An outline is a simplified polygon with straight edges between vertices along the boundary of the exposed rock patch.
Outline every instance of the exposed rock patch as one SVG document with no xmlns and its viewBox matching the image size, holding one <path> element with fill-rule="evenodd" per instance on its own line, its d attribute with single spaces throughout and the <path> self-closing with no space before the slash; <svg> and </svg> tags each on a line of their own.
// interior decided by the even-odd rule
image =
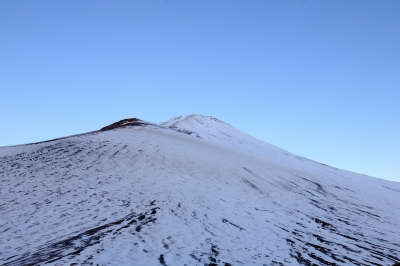
<svg viewBox="0 0 400 266">
<path fill-rule="evenodd" d="M 114 129 L 119 127 L 130 126 L 138 126 L 143 124 L 141 119 L 136 118 L 127 118 L 129 119 L 124 119 L 117 122 L 111 124 L 100 129 L 100 131 L 105 131 Z"/>
</svg>

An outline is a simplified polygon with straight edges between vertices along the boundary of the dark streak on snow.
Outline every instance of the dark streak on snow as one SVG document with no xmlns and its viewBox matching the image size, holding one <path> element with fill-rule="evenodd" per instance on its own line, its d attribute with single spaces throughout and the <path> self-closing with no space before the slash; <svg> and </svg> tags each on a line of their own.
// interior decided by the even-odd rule
<svg viewBox="0 0 400 266">
<path fill-rule="evenodd" d="M 38 248 L 38 250 L 34 252 L 28 252 L 21 255 L 16 259 L 5 263 L 4 266 L 9 265 L 9 266 L 16 265 L 35 265 L 37 264 L 54 262 L 67 256 L 79 255 L 84 250 L 88 247 L 101 243 L 101 239 L 107 235 L 112 234 L 117 234 L 121 230 L 129 227 L 133 224 L 140 223 L 136 229 L 156 220 L 154 216 L 158 207 L 154 207 L 143 214 L 139 214 L 131 213 L 123 218 L 116 221 L 93 228 L 79 234 L 57 242 L 46 244 Z M 122 224 L 126 224 L 124 226 L 117 227 Z M 9 258 L 10 259 L 16 256 L 14 256 Z"/>
<path fill-rule="evenodd" d="M 242 178 L 243 182 L 252 188 L 256 190 L 260 193 L 263 194 L 263 192 L 256 186 L 248 180 L 243 178 L 243 180 Z"/>
<path fill-rule="evenodd" d="M 336 249 L 335 246 L 340 246 L 349 252 L 359 254 L 363 251 L 355 249 L 359 248 L 368 252 L 370 256 L 380 261 L 384 261 L 383 258 L 384 258 L 393 262 L 400 260 L 395 256 L 377 250 L 382 248 L 369 242 L 363 241 L 338 232 L 333 225 L 318 218 L 314 218 L 315 222 L 321 225 L 323 229 L 329 229 L 331 233 L 334 233 L 351 241 L 353 248 L 343 244 L 329 241 L 317 234 L 311 234 L 320 244 L 304 241 L 303 235 L 307 235 L 307 234 L 296 229 L 292 232 L 293 238 L 287 238 L 286 241 L 291 248 L 291 255 L 299 264 L 308 266 L 321 265 L 340 265 L 337 263 L 344 263 L 361 266 L 364 265 L 382 265 L 366 259 L 366 258 L 362 260 L 367 263 L 367 264 L 345 255 L 335 254 Z M 328 261 L 317 254 L 320 253 L 326 256 L 334 260 L 332 261 Z M 370 244 L 373 248 L 368 248 L 365 244 Z M 319 262 L 316 265 L 311 259 Z M 307 248 L 311 246 L 311 249 Z"/>
<path fill-rule="evenodd" d="M 235 224 L 230 222 L 226 219 L 222 219 L 222 222 L 227 223 L 236 227 L 240 229 L 240 231 L 245 230 L 245 229 Z"/>
</svg>

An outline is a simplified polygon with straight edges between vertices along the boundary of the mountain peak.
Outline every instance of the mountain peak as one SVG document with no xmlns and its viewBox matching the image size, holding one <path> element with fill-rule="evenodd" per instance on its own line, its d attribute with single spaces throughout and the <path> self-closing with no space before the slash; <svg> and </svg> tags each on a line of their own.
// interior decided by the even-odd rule
<svg viewBox="0 0 400 266">
<path fill-rule="evenodd" d="M 186 133 L 190 135 L 194 135 L 198 137 L 206 139 L 222 141 L 225 139 L 240 139 L 243 134 L 248 135 L 243 132 L 224 122 L 214 117 L 210 116 L 205 116 L 197 114 L 191 114 L 193 115 L 181 116 L 175 117 L 168 121 L 159 124 L 160 126 L 169 128 L 177 131 Z"/>
<path fill-rule="evenodd" d="M 226 146 L 261 155 L 278 152 L 287 152 L 277 147 L 256 138 L 212 116 L 205 116 L 197 114 L 190 114 L 192 115 L 174 117 L 170 120 L 159 124 L 160 126 L 165 127 L 194 136 L 208 140 L 210 140 L 220 145 Z"/>
<path fill-rule="evenodd" d="M 207 127 L 211 127 L 216 124 L 230 126 L 230 125 L 214 117 L 210 116 L 205 116 L 198 114 L 192 114 L 190 115 L 174 117 L 168 121 L 162 123 L 159 125 L 173 127 L 180 124 L 188 123 L 193 125 L 194 124 L 199 124 L 203 125 Z"/>
<path fill-rule="evenodd" d="M 213 117 L 196 115 L 175 118 L 158 125 L 135 118 L 121 120 L 99 131 L 66 137 L 46 142 L 6 148 L 8 155 L 0 156 L 0 260 L 2 265 L 90 265 L 322 265 L 390 265 L 399 260 L 400 183 L 381 180 L 325 166 L 289 153 L 255 138 Z"/>
</svg>

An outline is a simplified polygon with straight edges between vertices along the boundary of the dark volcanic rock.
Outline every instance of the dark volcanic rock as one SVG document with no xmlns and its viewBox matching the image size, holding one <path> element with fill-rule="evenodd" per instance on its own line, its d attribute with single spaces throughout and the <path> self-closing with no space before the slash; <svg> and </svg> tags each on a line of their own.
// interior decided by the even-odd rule
<svg viewBox="0 0 400 266">
<path fill-rule="evenodd" d="M 117 122 L 111 124 L 100 129 L 100 131 L 105 131 L 110 130 L 121 127 L 131 125 L 142 125 L 141 120 L 137 118 L 127 118 L 129 119 L 124 119 Z"/>
</svg>

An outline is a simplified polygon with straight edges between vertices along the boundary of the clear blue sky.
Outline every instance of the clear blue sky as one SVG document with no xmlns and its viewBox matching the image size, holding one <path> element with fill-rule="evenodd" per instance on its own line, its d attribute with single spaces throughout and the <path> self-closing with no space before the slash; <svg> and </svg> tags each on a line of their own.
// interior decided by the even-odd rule
<svg viewBox="0 0 400 266">
<path fill-rule="evenodd" d="M 0 6 L 0 146 L 28 143 L 95 130 L 123 118 L 135 117 L 154 122 L 162 122 L 175 116 L 195 113 L 214 116 L 256 137 L 299 155 L 340 168 L 386 179 L 400 181 L 400 1 L 353 1 L 349 0 L 321 1 L 256 1 L 188 0 L 116 1 L 38 1 L 2 0 Z"/>
</svg>

